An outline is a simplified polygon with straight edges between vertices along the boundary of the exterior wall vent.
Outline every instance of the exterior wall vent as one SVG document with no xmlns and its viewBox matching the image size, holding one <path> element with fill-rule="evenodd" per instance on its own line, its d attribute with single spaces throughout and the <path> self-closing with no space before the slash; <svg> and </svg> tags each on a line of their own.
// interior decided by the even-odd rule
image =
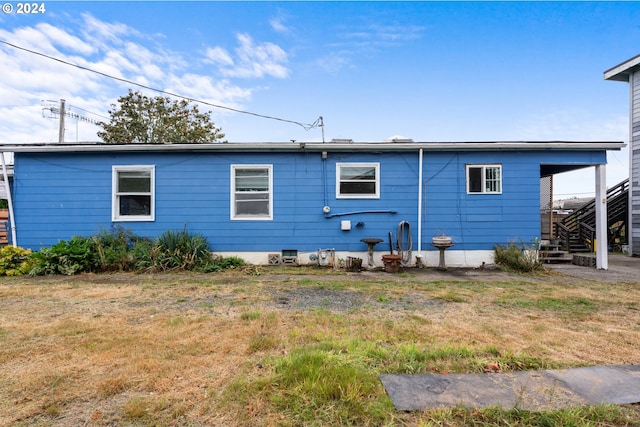
<svg viewBox="0 0 640 427">
<path fill-rule="evenodd" d="M 269 254 L 268 255 L 268 265 L 280 265 L 281 263 L 281 255 L 276 253 L 271 253 Z"/>
<path fill-rule="evenodd" d="M 282 250 L 282 252 L 281 263 L 285 265 L 297 265 L 298 263 L 298 251 L 296 250 Z"/>
</svg>

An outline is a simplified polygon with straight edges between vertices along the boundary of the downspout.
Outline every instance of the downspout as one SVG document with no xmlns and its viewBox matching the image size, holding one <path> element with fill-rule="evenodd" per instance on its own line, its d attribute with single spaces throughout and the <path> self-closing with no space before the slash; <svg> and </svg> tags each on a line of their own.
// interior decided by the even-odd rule
<svg viewBox="0 0 640 427">
<path fill-rule="evenodd" d="M 419 172 L 418 195 L 418 224 L 417 228 L 418 238 L 418 256 L 421 263 L 423 256 L 422 249 L 422 206 L 423 198 L 422 200 L 423 170 L 423 148 L 419 148 Z"/>
<path fill-rule="evenodd" d="M 17 242 L 15 221 L 13 207 L 12 197 L 10 189 L 8 177 L 6 169 L 6 164 L 3 150 L 0 154 L 5 189 L 7 196 L 8 205 L 9 213 L 9 218 L 11 226 L 12 245 L 17 248 Z"/>
</svg>

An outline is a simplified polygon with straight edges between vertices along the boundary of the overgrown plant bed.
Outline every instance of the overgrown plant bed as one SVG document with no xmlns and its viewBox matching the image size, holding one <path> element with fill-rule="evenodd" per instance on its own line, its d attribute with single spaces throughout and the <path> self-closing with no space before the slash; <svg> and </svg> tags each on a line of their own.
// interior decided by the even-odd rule
<svg viewBox="0 0 640 427">
<path fill-rule="evenodd" d="M 572 279 L 551 273 L 528 276 L 482 270 L 436 273 L 431 270 L 410 270 L 392 275 L 382 272 L 348 273 L 306 268 L 269 268 L 251 267 L 229 273 L 89 274 L 74 276 L 8 277 L 0 285 L 0 426 L 102 426 L 123 425 L 253 426 L 508 425 L 528 426 L 551 425 L 639 425 L 640 411 L 634 406 L 607 405 L 538 413 L 511 408 L 478 410 L 450 408 L 408 413 L 396 411 L 377 378 L 380 373 L 483 372 L 487 366 L 504 371 L 634 363 L 640 361 L 640 283 L 604 283 Z"/>
</svg>

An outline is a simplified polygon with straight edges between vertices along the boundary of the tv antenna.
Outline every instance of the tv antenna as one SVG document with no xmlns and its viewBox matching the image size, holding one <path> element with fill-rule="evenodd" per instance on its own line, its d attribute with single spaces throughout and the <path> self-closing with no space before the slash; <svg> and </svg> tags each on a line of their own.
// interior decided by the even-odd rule
<svg viewBox="0 0 640 427">
<path fill-rule="evenodd" d="M 65 116 L 76 120 L 76 141 L 78 136 L 77 123 L 81 121 L 96 125 L 98 125 L 99 121 L 81 115 L 66 109 L 66 103 L 64 99 L 60 99 L 59 106 L 56 101 L 46 100 L 42 100 L 43 106 L 43 117 L 45 117 L 45 111 L 49 111 L 50 115 L 49 118 L 59 119 L 59 143 L 64 143 L 65 131 Z"/>
</svg>

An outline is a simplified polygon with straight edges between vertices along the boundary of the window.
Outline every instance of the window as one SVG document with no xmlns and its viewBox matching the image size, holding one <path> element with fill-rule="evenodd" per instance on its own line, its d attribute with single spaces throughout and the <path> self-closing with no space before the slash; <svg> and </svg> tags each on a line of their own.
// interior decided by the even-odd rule
<svg viewBox="0 0 640 427">
<path fill-rule="evenodd" d="M 467 193 L 473 194 L 478 193 L 482 193 L 501 194 L 502 190 L 501 183 L 502 176 L 501 169 L 501 165 L 467 165 Z"/>
<path fill-rule="evenodd" d="M 272 220 L 272 165 L 231 165 L 231 193 L 232 197 L 231 206 L 231 218 L 237 220 Z"/>
<path fill-rule="evenodd" d="M 380 179 L 379 168 L 379 163 L 336 163 L 336 198 L 379 198 Z"/>
<path fill-rule="evenodd" d="M 113 198 L 112 217 L 113 221 L 154 221 L 154 180 L 155 170 L 154 166 L 114 166 L 112 170 L 112 182 Z"/>
</svg>

